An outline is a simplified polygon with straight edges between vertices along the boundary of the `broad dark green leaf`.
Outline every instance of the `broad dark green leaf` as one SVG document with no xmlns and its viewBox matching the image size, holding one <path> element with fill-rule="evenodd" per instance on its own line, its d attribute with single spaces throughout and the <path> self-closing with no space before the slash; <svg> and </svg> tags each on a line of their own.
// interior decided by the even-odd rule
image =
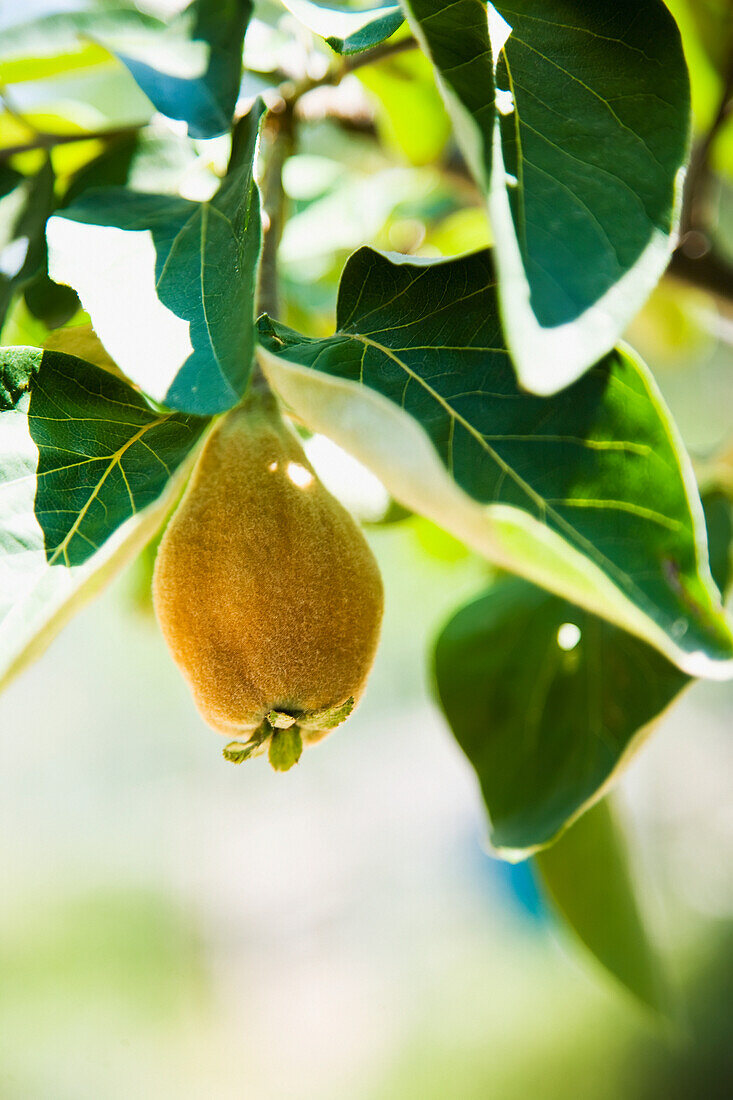
<svg viewBox="0 0 733 1100">
<path fill-rule="evenodd" d="M 186 121 L 191 137 L 208 138 L 225 132 L 230 125 L 240 86 L 243 38 L 252 10 L 251 0 L 194 0 L 184 11 L 167 23 L 129 7 L 109 8 L 105 11 L 75 11 L 53 14 L 7 28 L 0 37 L 0 61 L 17 70 L 25 59 L 37 67 L 39 59 L 66 54 L 91 43 L 106 48 L 124 63 L 157 110 L 171 118 Z"/>
<path fill-rule="evenodd" d="M 501 333 L 491 255 L 487 252 L 443 262 L 398 262 L 366 248 L 351 256 L 341 280 L 336 334 L 330 338 L 311 340 L 265 318 L 260 325 L 264 367 L 274 386 L 310 427 L 330 435 L 376 471 L 396 500 L 434 520 L 500 564 L 614 622 L 653 644 L 688 673 L 730 676 L 732 642 L 708 568 L 702 512 L 690 464 L 649 372 L 629 351 L 615 350 L 570 388 L 548 399 L 519 390 Z"/>
<path fill-rule="evenodd" d="M 283 0 L 284 6 L 303 24 L 326 41 L 338 53 L 344 55 L 354 54 L 377 45 L 387 39 L 402 25 L 404 18 L 402 11 L 398 4 L 392 4 L 359 10 L 346 10 L 324 5 L 308 0 Z"/>
<path fill-rule="evenodd" d="M 123 371 L 149 395 L 171 408 L 200 415 L 218 413 L 234 405 L 247 388 L 254 346 L 254 304 L 261 239 L 259 196 L 252 172 L 262 108 L 260 102 L 238 125 L 229 171 L 212 200 L 199 203 L 172 196 L 141 193 L 113 187 L 85 193 L 49 221 L 47 233 L 52 277 L 75 288 L 102 342 Z"/>
<path fill-rule="evenodd" d="M 598 961 L 640 1001 L 655 1011 L 665 1011 L 669 1005 L 669 994 L 661 961 L 649 938 L 636 896 L 636 888 L 627 857 L 624 839 L 605 800 L 597 805 L 566 832 L 559 842 L 536 856 L 535 864 L 547 893 L 562 918 Z"/>
<path fill-rule="evenodd" d="M 46 221 L 54 206 L 54 176 L 50 161 L 46 161 L 34 176 L 25 177 L 4 166 L 0 166 L 0 329 L 14 293 L 21 289 L 45 268 L 46 250 L 44 232 Z"/>
<path fill-rule="evenodd" d="M 572 0 L 503 0 L 485 10 L 480 3 L 406 0 L 413 27 L 436 65 L 469 162 L 487 192 L 496 250 L 503 323 L 522 385 L 547 395 L 572 382 L 612 347 L 664 270 L 673 245 L 689 129 L 689 91 L 687 73 L 677 27 L 661 0 L 577 3 Z"/>
<path fill-rule="evenodd" d="M 498 582 L 484 595 L 459 610 L 441 633 L 436 647 L 435 666 L 439 698 L 453 733 L 475 769 L 490 818 L 492 847 L 512 855 L 550 843 L 567 823 L 590 804 L 643 739 L 646 728 L 689 682 L 689 677 L 638 638 L 525 581 L 513 579 Z"/>
<path fill-rule="evenodd" d="M 115 376 L 73 356 L 31 348 L 4 348 L 0 350 L 0 684 L 5 681 L 44 648 L 86 595 L 90 594 L 150 538 L 162 520 L 177 485 L 176 475 L 200 437 L 206 420 L 152 410 L 142 396 Z"/>
<path fill-rule="evenodd" d="M 644 740 L 653 724 L 691 680 L 656 650 L 622 630 L 518 578 L 500 579 L 484 594 L 460 609 L 444 628 L 436 644 L 435 673 L 438 695 L 452 731 L 477 773 L 490 821 L 490 841 L 496 849 L 525 853 L 554 840 L 569 822 L 595 801 Z M 705 496 L 704 505 L 716 580 L 722 591 L 728 583 L 731 540 L 731 505 L 723 493 L 715 491 Z"/>
<path fill-rule="evenodd" d="M 593 801 L 642 740 L 648 726 L 689 682 L 689 678 L 657 651 L 626 632 L 516 577 L 497 582 L 487 593 L 460 609 L 442 631 L 436 646 L 435 667 L 438 695 L 452 730 L 477 773 L 490 820 L 490 839 L 494 849 L 527 853 L 550 842 L 579 813 Z"/>
</svg>

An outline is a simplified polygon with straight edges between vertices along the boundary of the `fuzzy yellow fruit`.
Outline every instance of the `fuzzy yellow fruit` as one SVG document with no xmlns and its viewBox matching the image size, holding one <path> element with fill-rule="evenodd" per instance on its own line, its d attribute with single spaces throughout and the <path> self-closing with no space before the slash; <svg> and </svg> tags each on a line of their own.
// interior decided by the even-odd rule
<svg viewBox="0 0 733 1100">
<path fill-rule="evenodd" d="M 314 742 L 346 716 L 362 692 L 374 658 L 383 610 L 383 586 L 375 559 L 355 521 L 319 482 L 294 432 L 281 419 L 273 397 L 256 395 L 221 419 L 206 442 L 184 496 L 163 537 L 156 560 L 153 588 L 155 610 L 165 639 L 189 685 L 202 716 L 215 730 L 247 742 L 248 749 L 261 749 L 269 741 L 272 766 L 285 768 L 298 759 L 301 740 Z"/>
</svg>

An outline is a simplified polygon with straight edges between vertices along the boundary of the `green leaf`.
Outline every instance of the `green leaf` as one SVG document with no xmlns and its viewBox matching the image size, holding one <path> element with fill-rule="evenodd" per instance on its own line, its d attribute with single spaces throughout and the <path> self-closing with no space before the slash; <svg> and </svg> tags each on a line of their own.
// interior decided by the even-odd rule
<svg viewBox="0 0 733 1100">
<path fill-rule="evenodd" d="M 403 24 L 404 16 L 398 4 L 389 4 L 379 7 L 350 11 L 327 6 L 307 0 L 282 0 L 284 5 L 300 22 L 325 40 L 332 49 L 342 55 L 354 54 L 377 45 L 387 39 Z"/>
<path fill-rule="evenodd" d="M 251 0 L 194 0 L 186 9 L 167 23 L 131 8 L 56 13 L 5 29 L 0 37 L 0 73 L 9 81 L 27 64 L 43 77 L 101 60 L 97 53 L 87 56 L 90 43 L 114 53 L 124 64 L 159 112 L 187 123 L 190 137 L 209 138 L 228 131 L 240 87 L 243 38 L 252 10 Z"/>
<path fill-rule="evenodd" d="M 651 647 L 626 632 L 522 580 L 513 578 L 499 581 L 490 590 L 458 611 L 443 630 L 436 645 L 435 670 L 439 699 L 455 737 L 475 769 L 490 818 L 490 841 L 498 853 L 525 855 L 554 840 L 567 824 L 597 799 L 644 740 L 649 726 L 689 682 L 689 678 Z"/>
<path fill-rule="evenodd" d="M 212 200 L 199 203 L 176 197 L 109 188 L 86 194 L 51 218 L 47 226 L 51 277 L 74 287 L 104 346 L 123 371 L 146 392 L 169 407 L 198 415 L 218 413 L 234 405 L 245 391 L 250 373 L 254 342 L 254 305 L 261 238 L 259 197 L 252 170 L 263 106 L 259 103 L 238 126 L 229 171 Z"/>
<path fill-rule="evenodd" d="M 187 122 L 189 136 L 196 138 L 210 138 L 229 130 L 240 88 L 244 35 L 252 13 L 253 0 L 194 0 L 183 12 L 158 34 L 150 49 L 142 56 L 129 55 L 118 46 L 115 52 L 128 68 L 139 85 L 162 114 Z M 180 42 L 194 44 L 205 43 L 208 55 L 205 70 L 195 77 L 178 78 L 160 69 L 159 55 L 160 45 L 168 37 L 172 38 L 174 47 L 173 57 L 179 57 Z"/>
<path fill-rule="evenodd" d="M 572 821 L 598 799 L 644 741 L 656 721 L 691 680 L 645 642 L 517 578 L 504 578 L 457 612 L 444 628 L 435 647 L 435 676 L 439 698 L 454 735 L 477 773 L 489 817 L 491 846 L 514 858 L 551 843 Z M 728 557 L 733 539 L 731 505 L 721 492 L 713 491 L 703 498 L 711 552 L 722 591 L 728 578 Z"/>
<path fill-rule="evenodd" d="M 256 753 L 263 750 L 263 745 L 271 733 L 264 722 L 255 735 L 246 742 L 236 741 L 229 742 L 222 751 L 223 759 L 235 764 L 240 764 L 244 762 Z"/>
<path fill-rule="evenodd" d="M 719 488 L 712 488 L 704 494 L 702 501 L 705 515 L 708 537 L 711 574 L 720 592 L 726 595 L 730 586 L 732 569 L 731 554 L 733 547 L 733 504 L 728 494 Z"/>
<path fill-rule="evenodd" d="M 534 861 L 542 883 L 552 902 L 573 932 L 602 965 L 635 996 L 654 1011 L 663 1011 L 668 1007 L 669 996 L 661 961 L 648 937 L 636 897 L 636 889 L 626 853 L 624 839 L 605 800 L 596 806 L 565 833 L 559 842 L 538 855 Z"/>
<path fill-rule="evenodd" d="M 50 161 L 46 159 L 40 170 L 34 176 L 24 177 L 4 166 L 0 166 L 0 329 L 14 294 L 30 282 L 44 268 L 46 255 L 44 232 L 46 221 L 54 206 L 54 176 Z"/>
<path fill-rule="evenodd" d="M 480 0 L 405 0 L 404 7 L 413 30 L 424 50 L 435 66 L 438 83 L 454 122 L 456 136 L 475 178 L 488 191 L 495 114 L 494 105 L 494 75 L 486 5 Z"/>
<path fill-rule="evenodd" d="M 519 390 L 501 334 L 491 257 L 488 252 L 441 262 L 407 262 L 362 249 L 346 264 L 339 291 L 337 333 L 331 338 L 311 340 L 265 318 L 259 323 L 263 366 L 273 386 L 311 429 L 327 434 L 374 470 L 397 501 L 439 524 L 497 563 L 607 619 L 651 643 L 689 674 L 730 677 L 733 641 L 709 573 L 703 517 L 689 460 L 649 372 L 629 350 L 614 350 L 571 388 L 547 399 Z"/>
<path fill-rule="evenodd" d="M 513 0 L 488 4 L 487 19 L 477 4 L 406 0 L 412 26 L 436 65 L 468 162 L 489 195 L 489 208 L 496 249 L 502 319 L 521 383 L 535 393 L 550 394 L 572 382 L 612 347 L 663 272 L 673 246 L 689 132 L 689 86 L 678 30 L 662 0 L 623 0 L 612 5 L 596 0 L 580 5 L 571 0 Z"/>
<path fill-rule="evenodd" d="M 106 372 L 72 356 L 33 348 L 0 348 L 0 671 L 1 686 L 42 651 L 75 610 L 155 534 L 178 490 L 179 477 L 207 422 L 190 417 L 155 412 L 130 386 Z"/>
</svg>

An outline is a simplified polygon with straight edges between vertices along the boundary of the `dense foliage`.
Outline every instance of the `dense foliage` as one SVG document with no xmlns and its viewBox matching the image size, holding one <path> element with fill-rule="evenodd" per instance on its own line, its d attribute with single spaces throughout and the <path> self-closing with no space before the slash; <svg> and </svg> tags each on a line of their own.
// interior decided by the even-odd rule
<svg viewBox="0 0 733 1100">
<path fill-rule="evenodd" d="M 436 695 L 481 784 L 495 853 L 511 859 L 532 856 L 558 908 L 603 962 L 643 999 L 658 1006 L 663 983 L 637 907 L 621 840 L 602 796 L 659 715 L 693 679 L 733 677 L 733 636 L 720 599 L 728 580 L 731 474 L 724 454 L 706 453 L 696 469 L 648 366 L 621 338 L 665 272 L 724 298 L 733 292 L 723 216 L 733 164 L 733 135 L 726 125 L 733 67 L 722 42 L 730 33 L 727 3 L 541 0 L 410 0 L 369 10 L 276 0 L 196 0 L 173 16 L 121 2 L 70 5 L 70 10 L 7 26 L 0 37 L 0 425 L 0 683 L 5 684 L 41 652 L 75 609 L 160 532 L 213 418 L 240 403 L 255 376 L 303 428 L 329 436 L 376 473 L 400 509 L 432 520 L 492 563 L 486 592 L 457 610 L 435 643 Z M 692 117 L 686 55 L 693 60 Z"/>
</svg>

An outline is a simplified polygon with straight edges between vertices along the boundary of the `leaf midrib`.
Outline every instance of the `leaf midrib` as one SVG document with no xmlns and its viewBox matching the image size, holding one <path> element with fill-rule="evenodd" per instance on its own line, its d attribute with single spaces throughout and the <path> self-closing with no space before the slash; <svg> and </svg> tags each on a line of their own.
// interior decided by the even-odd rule
<svg viewBox="0 0 733 1100">
<path fill-rule="evenodd" d="M 351 332 L 350 337 L 382 353 L 415 380 L 445 411 L 453 422 L 459 423 L 479 444 L 501 469 L 537 506 L 542 517 L 550 516 L 554 521 L 583 551 L 587 557 L 620 583 L 629 591 L 635 593 L 638 604 L 654 609 L 650 617 L 656 621 L 658 610 L 646 594 L 640 590 L 632 577 L 607 558 L 601 551 L 566 520 L 517 473 L 487 442 L 484 436 L 453 408 L 448 401 L 432 387 L 429 383 L 413 370 L 389 348 L 370 338 Z M 538 522 L 546 522 L 545 518 Z"/>
<path fill-rule="evenodd" d="M 79 529 L 94 500 L 98 497 L 104 484 L 114 468 L 118 465 L 126 486 L 133 515 L 137 512 L 133 495 L 128 481 L 121 464 L 124 454 L 150 430 L 164 423 L 170 418 L 170 414 L 166 414 L 140 427 L 138 431 L 121 447 L 109 457 L 109 463 L 63 540 L 57 546 L 48 562 L 49 567 L 54 565 L 62 553 L 68 567 L 70 567 L 67 551 L 72 539 L 77 533 L 81 534 Z"/>
</svg>

